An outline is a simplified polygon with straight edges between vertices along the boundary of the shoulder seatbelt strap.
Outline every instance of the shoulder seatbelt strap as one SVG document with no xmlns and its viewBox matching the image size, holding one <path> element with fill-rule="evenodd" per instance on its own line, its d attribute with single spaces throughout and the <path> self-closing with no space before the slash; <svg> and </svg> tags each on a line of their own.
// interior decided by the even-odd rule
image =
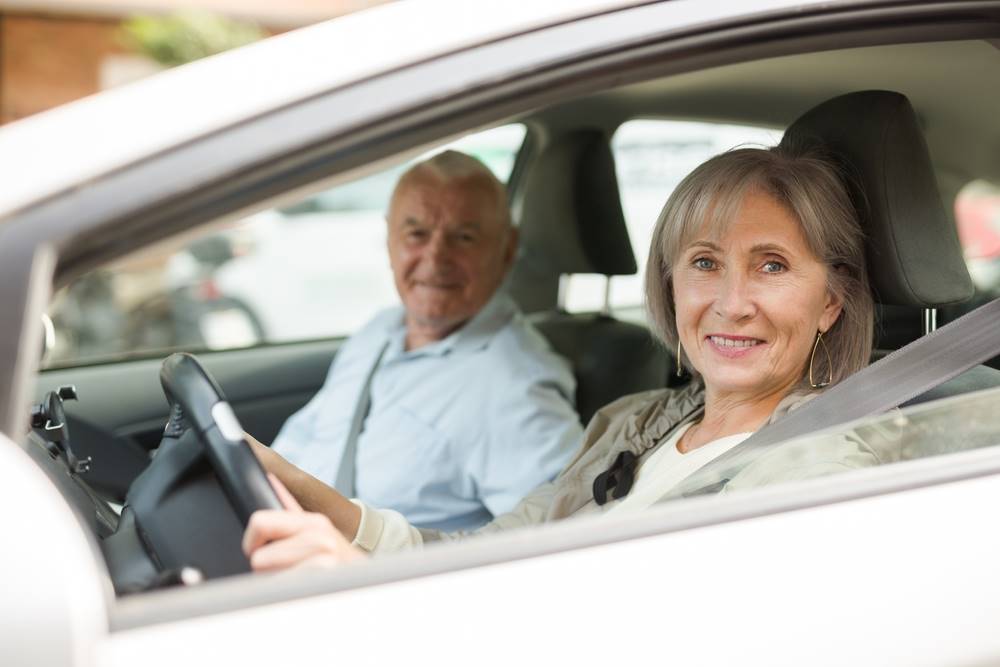
<svg viewBox="0 0 1000 667">
<path fill-rule="evenodd" d="M 698 478 L 710 478 L 710 473 L 733 465 L 735 461 L 771 445 L 889 410 L 927 391 L 1000 353 L 1000 299 L 996 299 L 891 353 L 840 382 L 804 405 L 775 422 L 762 428 L 744 441 L 683 481 L 681 485 Z M 683 495 L 697 495 L 696 490 Z"/>
<path fill-rule="evenodd" d="M 374 376 L 390 343 L 386 342 L 381 349 L 370 369 L 358 397 L 334 486 L 344 496 L 350 498 L 355 496 L 356 453 L 358 440 L 371 407 L 371 387 Z"/>
</svg>

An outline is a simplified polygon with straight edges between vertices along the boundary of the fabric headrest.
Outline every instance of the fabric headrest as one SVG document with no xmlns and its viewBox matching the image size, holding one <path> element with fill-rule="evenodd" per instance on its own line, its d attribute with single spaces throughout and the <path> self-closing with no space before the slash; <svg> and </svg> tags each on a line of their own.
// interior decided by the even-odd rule
<svg viewBox="0 0 1000 667">
<path fill-rule="evenodd" d="M 528 174 L 521 211 L 521 238 L 527 251 L 541 253 L 550 269 L 560 274 L 591 273 L 607 275 L 631 275 L 638 272 L 621 205 L 613 156 L 607 138 L 600 130 L 579 130 L 564 135 L 546 149 Z"/>
<path fill-rule="evenodd" d="M 782 145 L 805 146 L 818 145 L 822 152 L 840 162 L 867 237 L 867 261 L 876 300 L 884 304 L 934 307 L 964 301 L 973 295 L 974 288 L 965 264 L 956 229 L 946 214 L 933 172 L 926 143 L 913 108 L 905 95 L 887 91 L 862 91 L 833 98 L 806 112 L 787 129 L 782 140 Z"/>
</svg>

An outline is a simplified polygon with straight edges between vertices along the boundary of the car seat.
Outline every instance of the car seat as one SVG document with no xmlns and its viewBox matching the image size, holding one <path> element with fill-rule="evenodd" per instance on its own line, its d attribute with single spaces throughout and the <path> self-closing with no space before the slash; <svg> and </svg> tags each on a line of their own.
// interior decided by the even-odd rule
<svg viewBox="0 0 1000 667">
<path fill-rule="evenodd" d="M 956 230 L 944 210 L 923 133 L 909 100 L 900 93 L 874 90 L 846 94 L 827 101 L 806 112 L 787 129 L 781 142 L 814 145 L 841 166 L 867 238 L 867 263 L 875 300 L 880 309 L 891 309 L 897 314 L 909 309 L 933 309 L 967 301 L 975 291 L 965 263 Z M 1000 385 L 1000 371 L 984 366 L 978 366 L 908 402 L 910 404 Z"/>
<path fill-rule="evenodd" d="M 522 247 L 506 288 L 553 347 L 570 362 L 577 380 L 576 404 L 582 421 L 586 424 L 596 410 L 623 395 L 665 386 L 674 368 L 672 356 L 656 342 L 646 327 L 613 318 L 607 307 L 601 313 L 567 314 L 560 303 L 560 285 L 565 275 L 586 273 L 603 275 L 610 281 L 612 276 L 636 274 L 637 268 L 622 209 L 613 157 L 606 135 L 600 129 L 570 131 L 547 146 L 525 173 L 521 195 L 512 207 L 519 222 Z"/>
</svg>

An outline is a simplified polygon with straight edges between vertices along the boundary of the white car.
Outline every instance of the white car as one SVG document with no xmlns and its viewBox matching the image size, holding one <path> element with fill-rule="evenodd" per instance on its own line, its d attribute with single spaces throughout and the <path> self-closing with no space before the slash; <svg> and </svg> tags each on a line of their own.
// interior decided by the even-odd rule
<svg viewBox="0 0 1000 667">
<path fill-rule="evenodd" d="M 579 374 L 581 416 L 618 395 L 673 383 L 669 355 L 653 346 L 626 349 L 587 337 L 593 326 L 624 325 L 609 315 L 638 305 L 635 280 L 621 275 L 596 313 L 558 311 L 580 273 L 625 274 L 606 257 L 643 256 L 658 177 L 665 201 L 675 177 L 720 148 L 704 132 L 737 143 L 780 134 L 807 110 L 854 91 L 893 91 L 909 98 L 924 138 L 896 153 L 871 145 L 870 156 L 888 171 L 930 158 L 925 186 L 900 193 L 889 207 L 928 202 L 950 226 L 955 198 L 970 181 L 1000 182 L 1000 0 L 758 0 L 751 2 L 568 0 L 528 3 L 427 0 L 386 5 L 245 47 L 0 128 L 0 524 L 3 528 L 0 664 L 93 666 L 335 664 L 529 664 L 986 665 L 1000 663 L 1000 539 L 993 515 L 1000 504 L 1000 372 L 984 364 L 896 410 L 837 427 L 892 430 L 902 444 L 897 462 L 822 479 L 666 503 L 635 517 L 582 519 L 381 558 L 333 570 L 251 575 L 238 554 L 241 519 L 264 490 L 242 464 L 148 454 L 177 433 L 161 385 L 162 349 L 138 346 L 99 361 L 64 356 L 57 365 L 42 362 L 43 317 L 56 291 L 86 276 L 162 256 L 235 223 L 247 225 L 341 185 L 402 164 L 436 146 L 503 125 L 524 127 L 507 181 L 524 245 L 508 287 Z M 247 346 L 240 340 L 200 354 L 244 428 L 265 440 L 319 388 L 341 339 L 309 333 Z M 884 293 L 879 347 L 893 348 L 964 311 L 936 290 L 968 284 L 954 228 L 931 227 L 923 207 L 892 230 L 921 298 L 900 299 Z M 167 366 L 163 382 L 205 432 L 239 426 L 205 402 L 217 399 L 197 370 Z M 354 285 L 364 271 L 334 259 L 340 300 L 322 288 L 294 312 L 344 308 L 373 285 Z M 271 266 L 318 260 L 289 233 Z M 635 122 L 671 124 L 644 148 L 627 139 Z M 254 270 L 231 278 L 240 290 L 283 278 Z M 602 242 L 588 241 L 576 224 L 598 211 Z M 868 120 L 859 114 L 834 117 L 836 131 L 849 136 Z M 892 258 L 870 252 L 873 274 Z"/>
</svg>

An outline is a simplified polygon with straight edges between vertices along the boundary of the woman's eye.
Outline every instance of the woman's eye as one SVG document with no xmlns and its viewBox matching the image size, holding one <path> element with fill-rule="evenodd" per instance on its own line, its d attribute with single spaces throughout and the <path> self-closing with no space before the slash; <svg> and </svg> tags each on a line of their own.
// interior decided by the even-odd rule
<svg viewBox="0 0 1000 667">
<path fill-rule="evenodd" d="M 769 273 L 777 273 L 781 272 L 785 270 L 785 265 L 780 262 L 776 261 L 769 261 L 764 264 L 763 267 L 764 272 Z"/>
<path fill-rule="evenodd" d="M 697 268 L 703 270 L 710 270 L 715 268 L 715 263 L 711 260 L 707 258 L 701 257 L 694 260 L 693 265 Z"/>
</svg>

